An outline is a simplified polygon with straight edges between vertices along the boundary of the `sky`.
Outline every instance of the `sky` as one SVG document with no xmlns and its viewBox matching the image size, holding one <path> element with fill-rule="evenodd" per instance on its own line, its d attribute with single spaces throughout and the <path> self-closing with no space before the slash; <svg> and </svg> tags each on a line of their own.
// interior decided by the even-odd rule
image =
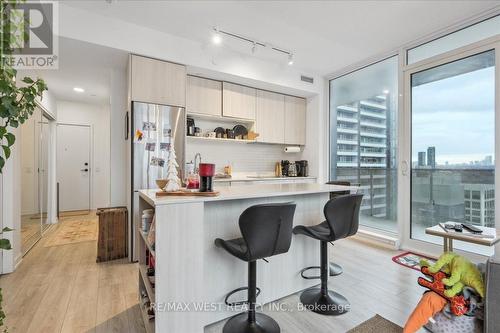
<svg viewBox="0 0 500 333">
<path fill-rule="evenodd" d="M 471 161 L 483 160 L 485 156 L 490 155 L 494 157 L 494 141 L 495 129 L 494 125 L 495 81 L 495 67 L 490 67 L 414 87 L 412 93 L 412 161 L 418 161 L 418 151 L 427 151 L 427 147 L 436 146 L 436 163 L 443 166 L 447 160 L 451 164 L 469 163 Z"/>
</svg>

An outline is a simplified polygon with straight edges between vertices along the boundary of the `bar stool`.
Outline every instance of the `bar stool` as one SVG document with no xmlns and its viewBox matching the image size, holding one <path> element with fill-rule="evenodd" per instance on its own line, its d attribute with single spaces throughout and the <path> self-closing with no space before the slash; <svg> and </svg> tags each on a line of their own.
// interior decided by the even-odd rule
<svg viewBox="0 0 500 333">
<path fill-rule="evenodd" d="M 248 263 L 248 287 L 238 288 L 227 295 L 225 301 L 227 305 L 234 305 L 249 304 L 249 310 L 245 313 L 241 313 L 230 318 L 224 326 L 223 333 L 280 333 L 280 327 L 274 319 L 262 313 L 256 313 L 255 307 L 256 299 L 261 290 L 256 285 L 256 260 L 288 252 L 291 244 L 293 220 L 296 205 L 292 203 L 279 203 L 277 204 L 265 204 L 248 207 L 240 216 L 239 223 L 242 238 L 229 240 L 215 239 L 215 245 L 224 249 L 232 255 Z M 228 300 L 232 294 L 244 290 L 248 290 L 248 301 L 229 303 Z"/>
<path fill-rule="evenodd" d="M 363 194 L 349 194 L 336 197 L 328 201 L 324 208 L 325 221 L 318 225 L 312 226 L 296 226 L 293 230 L 293 234 L 301 234 L 315 239 L 320 241 L 320 276 L 309 277 L 304 275 L 304 272 L 310 269 L 319 267 L 309 267 L 305 268 L 300 272 L 303 278 L 312 279 L 321 278 L 321 287 L 308 289 L 302 292 L 300 299 L 301 303 L 307 308 L 317 313 L 327 315 L 339 315 L 349 311 L 350 304 L 345 297 L 335 292 L 328 290 L 328 281 L 329 269 L 327 247 L 329 242 L 331 242 L 354 235 L 357 232 L 359 223 L 359 214 Z"/>
<path fill-rule="evenodd" d="M 342 274 L 343 270 L 341 266 L 333 262 L 329 262 L 329 276 L 337 276 L 341 274 Z M 325 183 L 329 185 L 352 186 L 351 182 L 347 181 L 341 181 L 335 180 L 337 181 L 330 181 Z M 330 199 L 342 195 L 350 194 L 352 192 L 348 190 L 346 191 L 342 191 L 330 192 Z"/>
</svg>

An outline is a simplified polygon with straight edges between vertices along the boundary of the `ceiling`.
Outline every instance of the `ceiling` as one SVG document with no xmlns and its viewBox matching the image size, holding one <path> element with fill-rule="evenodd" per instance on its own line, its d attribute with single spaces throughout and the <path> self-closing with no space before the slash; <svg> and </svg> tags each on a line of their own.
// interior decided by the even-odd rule
<svg viewBox="0 0 500 333">
<path fill-rule="evenodd" d="M 214 26 L 286 49 L 293 51 L 296 68 L 323 75 L 331 73 L 368 58 L 393 50 L 402 45 L 500 5 L 499 1 L 340 1 L 119 1 L 67 1 L 65 5 L 76 7 L 203 43 L 209 43 Z M 257 50 L 254 56 L 277 61 L 286 61 L 283 55 Z M 234 41 L 227 41 L 225 47 L 241 49 L 242 45 L 236 45 Z M 244 46 L 246 52 L 250 53 L 250 46 Z"/>
<path fill-rule="evenodd" d="M 33 72 L 19 71 L 20 77 L 27 74 L 43 78 L 46 82 L 51 93 L 55 96 L 57 100 L 63 100 L 95 104 L 109 104 L 110 92 L 110 76 L 112 70 L 119 70 L 124 72 L 127 66 L 128 54 L 127 52 L 80 41 L 61 37 L 59 39 L 59 68 L 56 70 L 37 70 Z M 78 93 L 72 90 L 75 86 L 86 90 L 82 93 Z"/>
</svg>

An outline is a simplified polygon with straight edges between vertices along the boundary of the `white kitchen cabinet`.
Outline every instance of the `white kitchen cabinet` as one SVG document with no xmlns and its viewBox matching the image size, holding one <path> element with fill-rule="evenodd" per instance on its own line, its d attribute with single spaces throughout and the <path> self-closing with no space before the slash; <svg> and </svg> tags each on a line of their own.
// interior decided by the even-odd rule
<svg viewBox="0 0 500 333">
<path fill-rule="evenodd" d="M 284 119 L 285 127 L 284 144 L 300 145 L 305 145 L 306 137 L 306 99 L 290 96 L 285 96 L 285 115 Z"/>
<path fill-rule="evenodd" d="M 187 93 L 186 108 L 188 114 L 199 114 L 213 116 L 222 116 L 222 82 L 193 76 L 187 76 Z"/>
<path fill-rule="evenodd" d="M 281 144 L 285 144 L 285 96 L 281 94 L 260 90 L 257 90 L 256 120 L 255 125 L 255 131 L 260 134 L 257 138 L 258 142 L 272 143 Z"/>
<path fill-rule="evenodd" d="M 223 116 L 244 119 L 249 119 L 254 120 L 256 113 L 256 89 L 254 88 L 244 86 L 225 82 L 223 82 Z"/>
<path fill-rule="evenodd" d="M 185 66 L 155 59 L 135 55 L 131 55 L 131 79 L 131 97 L 132 101 L 136 101 L 150 103 L 185 107 L 186 103 L 186 70 Z"/>
</svg>

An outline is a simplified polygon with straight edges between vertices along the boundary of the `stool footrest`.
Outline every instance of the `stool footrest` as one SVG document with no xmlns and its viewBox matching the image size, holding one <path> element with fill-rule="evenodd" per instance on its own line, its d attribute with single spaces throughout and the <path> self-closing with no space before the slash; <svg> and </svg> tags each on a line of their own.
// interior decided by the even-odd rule
<svg viewBox="0 0 500 333">
<path fill-rule="evenodd" d="M 301 277 L 305 279 L 319 279 L 322 277 L 320 276 L 305 276 L 304 273 L 309 270 L 314 269 L 318 269 L 318 270 L 322 267 L 318 266 L 310 266 L 305 268 L 300 271 Z"/>
<path fill-rule="evenodd" d="M 249 302 L 248 300 L 242 301 L 232 302 L 228 302 L 229 298 L 234 294 L 244 290 L 248 290 L 248 287 L 241 287 L 234 290 L 227 294 L 224 301 L 226 305 L 231 307 L 238 306 L 245 304 L 248 304 Z M 257 290 L 256 297 L 258 297 L 259 296 L 261 292 L 260 288 L 257 287 L 256 290 Z"/>
</svg>

